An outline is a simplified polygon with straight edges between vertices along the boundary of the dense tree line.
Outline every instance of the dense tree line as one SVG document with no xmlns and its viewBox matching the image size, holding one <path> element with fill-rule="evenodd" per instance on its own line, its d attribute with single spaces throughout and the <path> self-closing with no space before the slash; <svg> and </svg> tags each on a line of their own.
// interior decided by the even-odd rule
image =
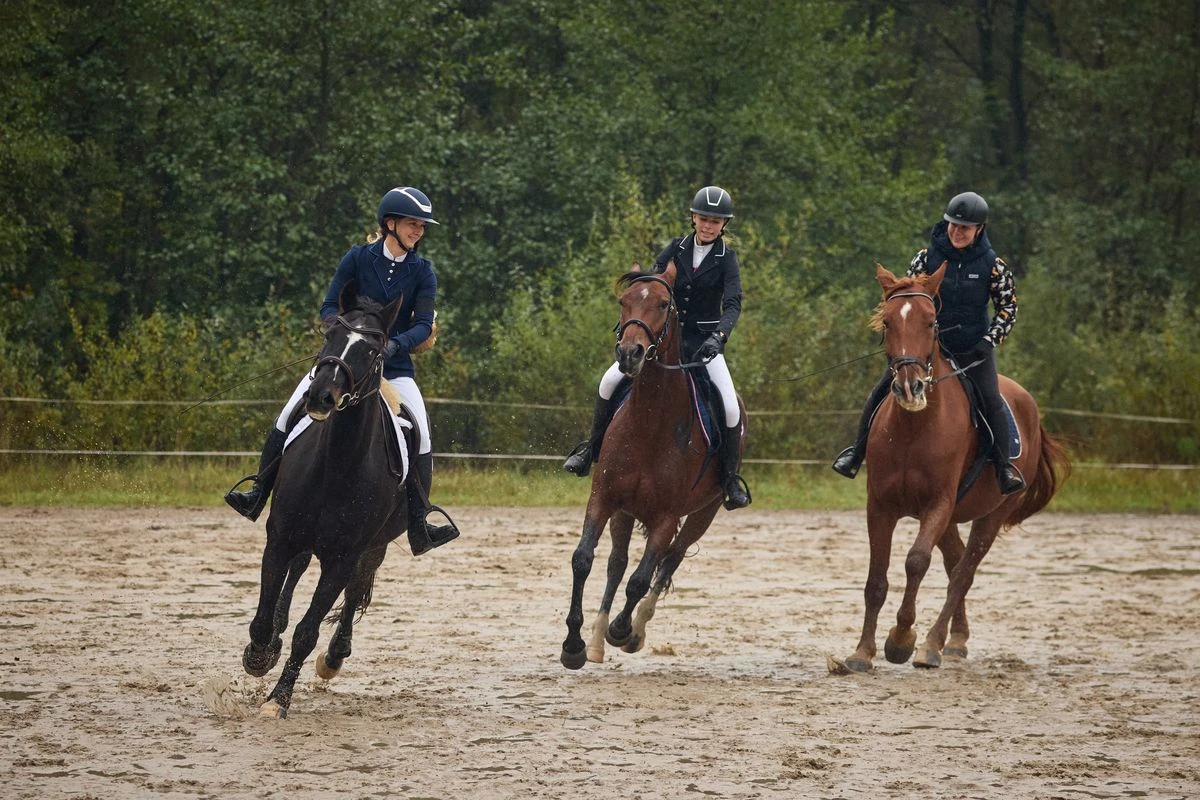
<svg viewBox="0 0 1200 800">
<path fill-rule="evenodd" d="M 871 351 L 866 318 L 875 300 L 874 261 L 902 270 L 953 192 L 975 188 L 993 204 L 992 239 L 1018 274 L 1022 314 L 1000 367 L 1030 385 L 1045 405 L 1199 420 L 1197 216 L 1200 210 L 1200 1 L 1030 0 L 793 2 L 475 0 L 222 3 L 214 0 L 16 0 L 6 6 L 0 91 L 0 395 L 69 398 L 203 396 L 307 353 L 316 346 L 311 322 L 337 258 L 372 226 L 374 205 L 386 188 L 409 182 L 428 192 L 442 221 L 422 247 L 439 268 L 442 338 L 421 369 L 429 395 L 584 405 L 610 352 L 611 278 L 688 228 L 684 208 L 695 187 L 714 181 L 732 190 L 739 213 L 733 227 L 747 283 L 746 312 L 731 347 L 735 376 L 750 406 L 798 413 L 762 422 L 775 456 L 831 451 L 850 425 L 803 422 L 808 415 L 856 406 L 881 363 L 866 359 L 814 380 L 789 380 Z M 96 409 L 76 427 L 46 408 L 5 405 L 6 442 L 85 440 L 91 444 L 251 446 L 270 411 L 248 421 L 208 410 L 171 425 Z M 564 445 L 581 419 L 487 410 L 439 417 L 443 447 L 546 450 Z M 1115 427 L 1086 430 L 1087 442 L 1109 458 L 1197 459 L 1197 425 L 1130 434 Z M 296 377 L 285 370 L 231 396 L 282 396 Z"/>
</svg>

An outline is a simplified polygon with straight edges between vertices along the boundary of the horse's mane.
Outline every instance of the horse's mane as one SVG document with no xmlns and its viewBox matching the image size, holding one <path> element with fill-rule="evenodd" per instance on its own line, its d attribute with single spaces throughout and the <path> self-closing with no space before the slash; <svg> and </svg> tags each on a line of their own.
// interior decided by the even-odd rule
<svg viewBox="0 0 1200 800">
<path fill-rule="evenodd" d="M 383 304 L 380 303 L 367 296 L 359 295 L 354 302 L 354 307 L 348 310 L 347 313 L 358 311 L 365 315 L 378 315 L 383 308 Z"/>
<path fill-rule="evenodd" d="M 919 275 L 898 277 L 894 285 L 884 292 L 884 296 L 873 312 L 869 323 L 872 330 L 879 332 L 883 330 L 883 316 L 887 300 L 896 293 L 914 289 L 923 290 L 929 275 L 923 274 Z"/>
</svg>

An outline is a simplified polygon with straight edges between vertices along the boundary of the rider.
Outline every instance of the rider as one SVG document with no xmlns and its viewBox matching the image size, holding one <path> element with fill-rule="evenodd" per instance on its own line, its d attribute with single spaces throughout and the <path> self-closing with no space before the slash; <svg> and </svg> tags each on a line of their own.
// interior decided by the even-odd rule
<svg viewBox="0 0 1200 800">
<path fill-rule="evenodd" d="M 965 191 L 951 198 L 942 220 L 934 226 L 929 247 L 918 252 L 906 272 L 910 276 L 934 273 L 943 262 L 947 264 L 939 292 L 940 308 L 937 316 L 941 346 L 951 354 L 980 391 L 984 400 L 984 412 L 995 443 L 991 451 L 1003 495 L 1025 489 L 1025 480 L 1009 460 L 1009 424 L 998 384 L 995 350 L 1008 336 L 1016 319 L 1017 309 L 1013 276 L 1005 262 L 996 255 L 985 232 L 989 206 L 979 194 Z M 855 443 L 838 455 L 831 468 L 840 474 L 854 479 L 864 459 L 871 418 L 886 395 L 892 380 L 891 371 L 887 371 L 872 391 L 861 416 Z M 996 310 L 989 323 L 987 311 L 989 300 Z"/>
<path fill-rule="evenodd" d="M 384 305 L 402 294 L 404 300 L 385 347 L 384 377 L 397 391 L 416 419 L 420 444 L 406 486 L 409 516 L 408 537 L 415 556 L 455 539 L 459 532 L 453 525 L 429 526 L 425 520 L 429 510 L 424 490 L 418 486 L 430 487 L 432 475 L 432 450 L 428 416 L 421 393 L 414 379 L 415 371 L 410 354 L 433 336 L 437 281 L 431 262 L 416 253 L 428 224 L 436 224 L 428 197 L 415 187 L 401 186 L 386 192 L 377 209 L 378 230 L 369 237 L 366 244 L 352 246 L 342 258 L 328 288 L 319 316 L 330 325 L 338 313 L 338 297 L 345 283 L 355 279 L 358 293 Z M 224 497 L 231 507 L 250 520 L 256 520 L 264 508 L 274 484 L 287 435 L 288 422 L 303 399 L 311 379 L 306 375 L 272 426 L 262 452 L 259 471 L 251 488 L 245 492 L 231 490 Z"/>
<path fill-rule="evenodd" d="M 672 260 L 676 265 L 677 276 L 673 292 L 683 333 L 683 351 L 699 361 L 707 361 L 706 368 L 711 381 L 720 394 L 724 411 L 723 429 L 719 456 L 726 508 L 731 510 L 748 506 L 751 501 L 747 486 L 737 471 L 741 436 L 741 421 L 737 395 L 723 351 L 740 314 L 742 297 L 738 257 L 723 239 L 725 227 L 734 216 L 732 200 L 728 192 L 717 186 L 706 186 L 695 194 L 690 210 L 693 233 L 674 239 L 656 258 L 653 272 L 662 273 Z M 623 377 L 615 362 L 602 377 L 596 399 L 590 437 L 575 447 L 564 463 L 564 469 L 581 477 L 589 473 L 612 415 L 611 400 Z"/>
</svg>

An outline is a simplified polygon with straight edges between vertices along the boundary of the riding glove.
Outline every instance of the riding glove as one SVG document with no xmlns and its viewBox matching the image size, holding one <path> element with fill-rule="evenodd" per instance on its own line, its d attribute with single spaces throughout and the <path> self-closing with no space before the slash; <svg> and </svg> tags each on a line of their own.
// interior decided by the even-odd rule
<svg viewBox="0 0 1200 800">
<path fill-rule="evenodd" d="M 389 339 L 384 349 L 384 356 L 385 360 L 389 359 L 399 351 L 401 347 L 400 343 L 394 339 Z"/>
<path fill-rule="evenodd" d="M 696 358 L 703 361 L 708 361 L 714 358 L 722 352 L 726 341 L 718 331 L 710 335 L 698 348 L 695 354 Z"/>
<path fill-rule="evenodd" d="M 994 349 L 992 342 L 986 339 L 982 339 L 973 346 L 968 355 L 967 363 L 972 363 L 986 359 L 990 356 Z"/>
</svg>

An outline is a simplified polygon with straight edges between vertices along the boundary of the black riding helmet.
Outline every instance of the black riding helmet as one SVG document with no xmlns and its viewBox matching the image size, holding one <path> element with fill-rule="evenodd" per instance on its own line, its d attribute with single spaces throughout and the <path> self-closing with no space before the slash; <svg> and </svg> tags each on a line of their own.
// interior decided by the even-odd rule
<svg viewBox="0 0 1200 800">
<path fill-rule="evenodd" d="M 717 185 L 703 187 L 695 194 L 690 208 L 691 212 L 711 217 L 730 219 L 734 217 L 732 199 L 728 192 Z"/>
<path fill-rule="evenodd" d="M 407 186 L 402 186 L 391 189 L 384 195 L 379 205 L 377 213 L 377 221 L 382 229 L 385 217 L 391 216 L 408 217 L 420 220 L 433 224 L 440 224 L 432 217 L 432 206 L 428 197 L 421 190 Z"/>
<path fill-rule="evenodd" d="M 985 200 L 978 194 L 974 192 L 964 192 L 955 196 L 949 201 L 944 216 L 945 221 L 958 224 L 985 225 L 988 219 L 988 206 Z"/>
</svg>

